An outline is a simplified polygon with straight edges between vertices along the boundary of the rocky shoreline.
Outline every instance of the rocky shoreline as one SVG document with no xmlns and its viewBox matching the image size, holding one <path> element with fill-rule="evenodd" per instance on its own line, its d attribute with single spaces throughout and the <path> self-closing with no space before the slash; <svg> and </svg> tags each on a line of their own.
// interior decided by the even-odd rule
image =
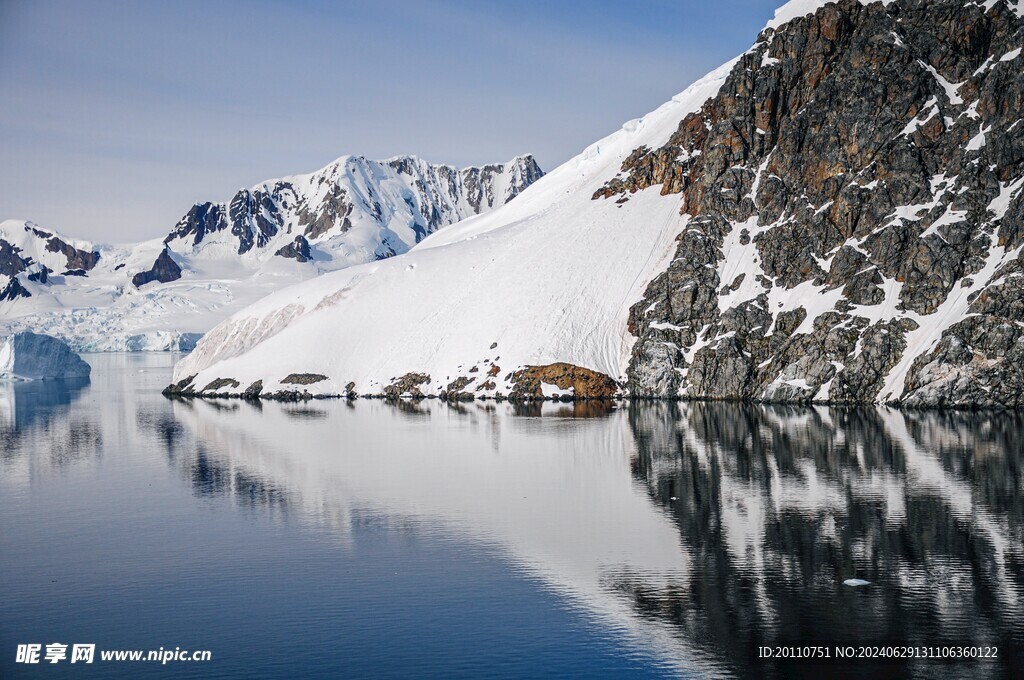
<svg viewBox="0 0 1024 680">
<path fill-rule="evenodd" d="M 236 391 L 240 384 L 232 378 L 218 378 L 199 390 L 193 384 L 196 374 L 168 385 L 162 391 L 163 396 L 174 399 L 202 399 L 293 402 L 344 399 L 350 401 L 359 399 L 398 402 L 433 400 L 454 404 L 479 401 L 501 403 L 566 403 L 601 402 L 606 403 L 667 402 L 748 403 L 754 404 L 848 408 L 885 406 L 907 411 L 953 410 L 960 411 L 1015 411 L 1021 409 L 999 403 L 949 402 L 924 403 L 920 401 L 894 400 L 883 402 L 840 400 L 788 399 L 726 396 L 671 396 L 631 394 L 618 382 L 603 374 L 567 364 L 554 364 L 547 366 L 530 366 L 510 374 L 516 380 L 514 388 L 507 393 L 496 391 L 477 393 L 463 389 L 469 385 L 466 378 L 459 378 L 449 383 L 448 388 L 436 393 L 423 391 L 420 387 L 430 381 L 430 376 L 420 373 L 410 373 L 396 379 L 380 393 L 359 393 L 354 383 L 347 383 L 344 392 L 313 392 L 293 387 L 264 392 L 262 380 L 258 380 L 244 390 Z M 305 386 L 328 380 L 326 376 L 318 374 L 289 374 L 281 383 Z M 578 376 L 576 384 L 584 387 L 571 393 L 545 394 L 543 386 L 557 387 L 567 385 L 566 375 Z M 560 384 L 550 377 L 554 370 L 561 379 Z"/>
<path fill-rule="evenodd" d="M 165 388 L 161 394 L 170 399 L 235 400 L 250 401 L 303 402 L 317 400 L 378 400 L 388 402 L 419 402 L 427 400 L 434 400 L 454 405 L 472 402 L 486 402 L 520 404 L 560 403 L 569 404 L 601 403 L 616 404 L 647 402 L 702 403 L 733 403 L 800 407 L 867 408 L 887 407 L 905 411 L 1017 412 L 1021 409 L 1000 405 L 986 405 L 957 403 L 929 405 L 909 404 L 901 402 L 878 403 L 868 402 L 788 401 L 727 397 L 691 397 L 683 396 L 669 397 L 618 395 L 606 397 L 579 397 L 568 395 L 545 397 L 515 397 L 502 395 L 459 398 L 431 394 L 422 396 L 390 396 L 382 394 L 312 394 L 307 391 L 283 391 L 255 396 L 229 393 L 213 393 L 179 392 Z"/>
</svg>

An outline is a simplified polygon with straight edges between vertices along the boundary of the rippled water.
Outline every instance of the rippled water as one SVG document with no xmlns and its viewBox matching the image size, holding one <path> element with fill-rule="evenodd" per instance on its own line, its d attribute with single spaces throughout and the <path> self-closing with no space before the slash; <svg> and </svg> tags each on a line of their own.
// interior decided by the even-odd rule
<svg viewBox="0 0 1024 680">
<path fill-rule="evenodd" d="M 132 677 L 453 676 L 1005 677 L 1024 666 L 1024 461 L 1022 416 L 657 403 L 625 406 L 402 403 L 322 401 L 303 404 L 173 401 L 161 397 L 174 356 L 92 355 L 92 384 L 31 383 L 0 386 L 0 677 Z M 992 645 L 1000 656 L 983 662 L 764 660 L 759 647 L 786 645 Z M 101 649 L 209 648 L 209 664 L 15 665 L 17 643 L 94 642 Z M 871 581 L 857 588 L 842 585 L 850 577 Z"/>
</svg>

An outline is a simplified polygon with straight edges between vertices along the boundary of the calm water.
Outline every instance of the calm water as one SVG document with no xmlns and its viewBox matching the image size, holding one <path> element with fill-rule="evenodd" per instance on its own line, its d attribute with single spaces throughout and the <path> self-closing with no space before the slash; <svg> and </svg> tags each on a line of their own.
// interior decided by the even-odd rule
<svg viewBox="0 0 1024 680">
<path fill-rule="evenodd" d="M 0 677 L 393 677 L 397 676 L 552 677 L 880 677 L 1011 677 L 1024 663 L 1024 423 L 1021 416 L 663 404 L 608 407 L 409 404 L 322 402 L 299 404 L 170 401 L 157 393 L 168 380 L 173 356 L 92 355 L 93 381 L 85 386 L 44 383 L 0 385 Z M 986 662 L 813 662 L 759 660 L 759 646 L 788 645 L 995 645 L 1000 657 Z M 93 642 L 100 649 L 209 649 L 209 663 L 16 665 L 15 646 L 30 642 Z M 848 577 L 871 581 L 865 588 L 843 586 Z"/>
</svg>

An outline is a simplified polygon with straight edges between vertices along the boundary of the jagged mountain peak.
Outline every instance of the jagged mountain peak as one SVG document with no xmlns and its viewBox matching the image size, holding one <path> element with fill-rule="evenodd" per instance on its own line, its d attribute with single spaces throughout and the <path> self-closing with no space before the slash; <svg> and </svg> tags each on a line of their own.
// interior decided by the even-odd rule
<svg viewBox="0 0 1024 680">
<path fill-rule="evenodd" d="M 100 252 L 94 245 L 88 242 L 67 237 L 52 230 L 44 229 L 32 221 L 6 220 L 0 223 L 0 302 L 31 297 L 30 287 L 32 283 L 47 284 L 54 275 L 61 279 L 68 277 L 84 277 L 95 268 L 100 259 Z"/>
<path fill-rule="evenodd" d="M 182 253 L 201 250 L 227 257 L 250 254 L 263 259 L 292 252 L 287 248 L 298 238 L 310 245 L 341 238 L 345 240 L 345 248 L 325 248 L 324 252 L 341 257 L 345 264 L 385 258 L 405 251 L 441 227 L 505 204 L 543 174 L 531 156 L 520 156 L 507 163 L 465 168 L 434 164 L 414 156 L 399 156 L 380 162 L 358 155 L 345 155 L 314 172 L 269 180 L 238 192 L 227 203 L 198 203 L 181 219 L 164 241 L 173 249 Z"/>
<path fill-rule="evenodd" d="M 66 339 L 79 350 L 189 348 L 194 339 L 232 310 L 282 286 L 351 265 L 382 259 L 407 251 L 426 236 L 458 220 L 486 212 L 509 201 L 543 174 L 531 156 L 520 156 L 507 163 L 461 168 L 433 164 L 411 155 L 381 162 L 350 154 L 312 173 L 281 177 L 238 190 L 228 201 L 195 203 L 164 239 L 121 246 L 94 246 L 18 220 L 5 222 L 0 229 L 0 296 L 2 328 L 40 330 Z"/>
</svg>

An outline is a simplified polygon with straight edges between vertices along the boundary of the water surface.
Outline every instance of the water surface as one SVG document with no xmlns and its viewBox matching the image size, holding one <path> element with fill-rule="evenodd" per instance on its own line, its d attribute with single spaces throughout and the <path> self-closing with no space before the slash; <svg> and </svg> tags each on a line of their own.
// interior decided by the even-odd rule
<svg viewBox="0 0 1024 680">
<path fill-rule="evenodd" d="M 173 355 L 88 355 L 94 369 L 90 385 L 34 382 L 0 386 L 0 677 L 290 677 L 566 677 L 1007 677 L 1024 661 L 1024 519 L 1022 417 L 1012 414 L 902 413 L 886 409 L 849 410 L 701 404 L 565 405 L 462 404 L 319 401 L 300 404 L 185 401 L 162 398 Z M 997 645 L 999 658 L 982 662 L 813 662 L 759 659 L 761 646 L 808 645 Z M 101 649 L 210 649 L 209 663 L 16 666 L 17 643 L 94 642 Z M 842 585 L 850 577 L 871 581 L 860 589 Z"/>
</svg>

